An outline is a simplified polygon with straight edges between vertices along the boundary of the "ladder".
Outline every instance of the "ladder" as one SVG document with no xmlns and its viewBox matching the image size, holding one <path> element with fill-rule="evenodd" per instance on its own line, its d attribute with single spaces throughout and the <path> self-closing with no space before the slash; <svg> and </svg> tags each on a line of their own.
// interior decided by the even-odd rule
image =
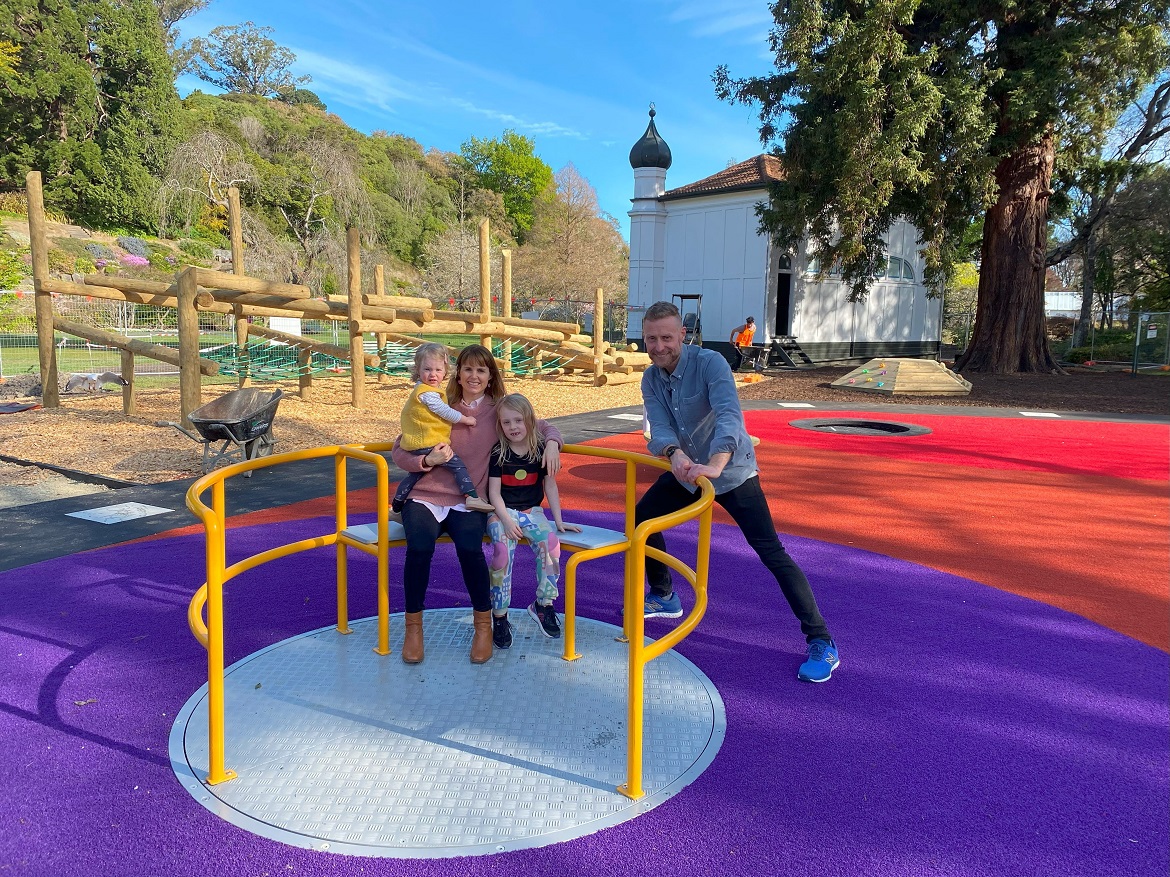
<svg viewBox="0 0 1170 877">
<path fill-rule="evenodd" d="M 779 336 L 772 339 L 768 357 L 768 367 L 800 369 L 815 368 L 815 364 L 799 345 L 795 336 Z"/>
</svg>

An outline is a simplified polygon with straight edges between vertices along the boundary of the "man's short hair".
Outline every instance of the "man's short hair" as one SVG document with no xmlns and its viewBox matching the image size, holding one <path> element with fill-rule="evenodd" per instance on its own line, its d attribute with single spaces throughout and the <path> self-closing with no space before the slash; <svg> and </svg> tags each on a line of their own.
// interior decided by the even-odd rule
<svg viewBox="0 0 1170 877">
<path fill-rule="evenodd" d="M 681 322 L 681 315 L 677 306 L 670 302 L 662 301 L 658 301 L 649 306 L 645 312 L 643 318 L 643 322 L 655 321 L 671 317 L 678 318 Z"/>
</svg>

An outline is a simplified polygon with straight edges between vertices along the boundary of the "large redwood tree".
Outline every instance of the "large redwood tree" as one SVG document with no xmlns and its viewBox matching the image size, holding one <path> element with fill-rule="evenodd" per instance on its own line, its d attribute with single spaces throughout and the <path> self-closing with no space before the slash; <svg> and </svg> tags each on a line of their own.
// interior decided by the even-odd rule
<svg viewBox="0 0 1170 877">
<path fill-rule="evenodd" d="M 982 218 L 979 297 L 974 334 L 957 366 L 960 370 L 1005 373 L 1055 370 L 1046 340 L 1043 296 L 1049 201 L 1055 164 L 1075 161 L 1096 143 L 1124 108 L 1166 63 L 1169 0 L 786 0 L 772 5 L 775 24 L 770 37 L 776 68 L 771 75 L 734 80 L 725 66 L 715 72 L 716 90 L 722 98 L 760 106 L 761 138 L 780 158 L 785 174 L 761 212 L 761 223 L 782 246 L 793 247 L 807 235 L 823 266 L 840 263 L 854 299 L 866 295 L 874 265 L 883 260 L 882 235 L 902 216 L 920 228 L 929 285 L 941 286 L 962 258 L 964 232 Z"/>
</svg>

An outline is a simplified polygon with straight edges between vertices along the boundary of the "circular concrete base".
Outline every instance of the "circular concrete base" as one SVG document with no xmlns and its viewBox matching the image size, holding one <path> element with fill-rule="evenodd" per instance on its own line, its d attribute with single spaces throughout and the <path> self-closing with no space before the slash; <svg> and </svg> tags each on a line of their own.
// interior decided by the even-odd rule
<svg viewBox="0 0 1170 877">
<path fill-rule="evenodd" d="M 235 663 L 226 673 L 226 764 L 239 778 L 212 787 L 205 783 L 208 767 L 206 684 L 188 700 L 171 730 L 170 755 L 177 778 L 200 803 L 235 826 L 297 846 L 359 855 L 422 858 L 481 854 L 541 846 L 582 836 L 630 819 L 660 804 L 698 777 L 716 756 L 725 735 L 725 713 L 718 691 L 698 668 L 673 651 L 650 663 L 645 672 L 644 798 L 633 802 L 615 790 L 626 779 L 627 647 L 616 641 L 620 627 L 578 618 L 577 661 L 562 660 L 562 640 L 546 638 L 524 610 L 511 611 L 515 644 L 479 667 L 468 662 L 472 617 L 469 609 L 446 609 L 425 612 L 426 660 L 420 665 L 406 666 L 400 658 L 402 616 L 391 618 L 391 656 L 375 655 L 376 618 L 353 622 L 350 636 L 328 627 L 286 640 Z"/>
</svg>

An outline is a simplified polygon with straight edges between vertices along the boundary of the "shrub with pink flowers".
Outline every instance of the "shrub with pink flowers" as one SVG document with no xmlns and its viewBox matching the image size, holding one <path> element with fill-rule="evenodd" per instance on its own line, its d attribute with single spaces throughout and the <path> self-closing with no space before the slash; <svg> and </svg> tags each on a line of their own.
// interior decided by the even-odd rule
<svg viewBox="0 0 1170 877">
<path fill-rule="evenodd" d="M 149 259 L 144 257 L 132 254 L 127 254 L 122 256 L 120 261 L 124 266 L 139 268 L 149 266 Z"/>
</svg>

